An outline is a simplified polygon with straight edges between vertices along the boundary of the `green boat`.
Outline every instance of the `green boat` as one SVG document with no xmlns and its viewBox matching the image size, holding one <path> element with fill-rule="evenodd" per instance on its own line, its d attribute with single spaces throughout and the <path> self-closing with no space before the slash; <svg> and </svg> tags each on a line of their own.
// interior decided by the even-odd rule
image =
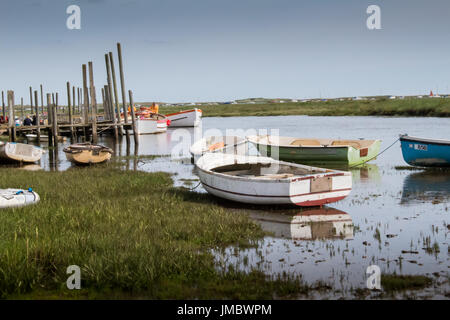
<svg viewBox="0 0 450 320">
<path fill-rule="evenodd" d="M 343 140 L 323 139 L 270 136 L 251 136 L 247 137 L 248 141 L 255 145 L 260 153 L 267 156 L 277 158 L 284 161 L 289 161 L 304 164 L 324 164 L 334 166 L 350 166 L 362 164 L 370 160 L 375 159 L 379 152 L 380 148 L 381 140 Z"/>
</svg>

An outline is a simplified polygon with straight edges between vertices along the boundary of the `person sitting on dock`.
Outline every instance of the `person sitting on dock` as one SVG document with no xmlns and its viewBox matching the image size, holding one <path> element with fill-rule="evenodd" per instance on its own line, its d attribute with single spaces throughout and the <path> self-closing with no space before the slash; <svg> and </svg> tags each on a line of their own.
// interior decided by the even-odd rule
<svg viewBox="0 0 450 320">
<path fill-rule="evenodd" d="M 23 122 L 23 125 L 26 126 L 30 126 L 32 125 L 32 121 L 29 116 L 30 115 L 27 115 Z"/>
<path fill-rule="evenodd" d="M 32 118 L 32 125 L 36 126 L 37 124 L 37 119 L 36 115 L 33 115 Z"/>
</svg>

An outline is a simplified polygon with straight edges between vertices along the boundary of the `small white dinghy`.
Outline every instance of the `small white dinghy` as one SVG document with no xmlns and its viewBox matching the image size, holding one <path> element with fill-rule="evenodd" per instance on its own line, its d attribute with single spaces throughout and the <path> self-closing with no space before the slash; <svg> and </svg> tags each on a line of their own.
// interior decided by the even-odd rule
<svg viewBox="0 0 450 320">
<path fill-rule="evenodd" d="M 248 150 L 248 143 L 246 139 L 241 137 L 233 136 L 209 136 L 201 139 L 195 142 L 190 148 L 190 152 L 193 157 L 195 162 L 203 155 L 206 153 L 222 153 L 242 155 L 246 155 Z"/>
<path fill-rule="evenodd" d="M 196 162 L 197 174 L 205 190 L 215 196 L 243 203 L 272 205 L 293 204 L 300 206 L 319 206 L 344 199 L 352 190 L 352 176 L 350 172 L 318 168 L 302 165 L 279 161 L 267 157 L 234 155 L 219 153 L 206 153 Z"/>
<path fill-rule="evenodd" d="M 44 152 L 41 148 L 31 145 L 26 144 L 9 142 L 5 143 L 0 141 L 0 162 L 15 162 L 32 163 L 40 160 L 41 157 Z"/>
<path fill-rule="evenodd" d="M 38 203 L 40 199 L 39 195 L 31 189 L 26 190 L 20 189 L 0 189 L 0 209 L 4 208 L 19 207 L 33 204 Z"/>
</svg>

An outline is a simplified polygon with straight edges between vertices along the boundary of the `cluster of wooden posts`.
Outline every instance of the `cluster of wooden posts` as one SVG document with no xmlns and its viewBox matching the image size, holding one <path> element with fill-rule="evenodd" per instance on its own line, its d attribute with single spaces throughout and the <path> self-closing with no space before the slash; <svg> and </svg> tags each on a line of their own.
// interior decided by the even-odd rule
<svg viewBox="0 0 450 320">
<path fill-rule="evenodd" d="M 92 61 L 82 65 L 82 72 L 83 88 L 76 87 L 67 82 L 67 106 L 58 106 L 59 93 L 46 93 L 46 106 L 44 106 L 44 97 L 43 86 L 40 84 L 40 97 L 41 103 L 39 107 L 38 96 L 38 91 L 30 87 L 30 107 L 26 111 L 22 97 L 20 107 L 15 104 L 14 91 L 7 91 L 7 106 L 5 106 L 5 96 L 2 90 L 2 113 L 3 119 L 8 119 L 7 123 L 0 125 L 0 129 L 8 131 L 10 141 L 16 141 L 18 133 L 36 133 L 38 142 L 41 141 L 42 132 L 47 133 L 49 146 L 57 147 L 58 137 L 63 134 L 70 136 L 73 141 L 82 140 L 97 143 L 98 135 L 106 133 L 112 134 L 117 139 L 125 134 L 128 145 L 130 141 L 130 129 L 133 133 L 135 145 L 140 144 L 136 130 L 136 122 L 132 90 L 128 91 L 130 110 L 129 116 L 125 87 L 121 45 L 117 42 L 117 50 L 121 91 L 121 104 L 118 93 L 114 61 L 112 52 L 105 54 L 106 78 L 106 84 L 101 88 L 102 96 L 102 111 L 97 103 L 96 90 L 94 82 Z M 36 122 L 30 126 L 16 126 L 15 119 L 19 111 L 23 121 L 28 114 L 35 114 Z M 87 73 L 89 71 L 89 84 Z"/>
</svg>

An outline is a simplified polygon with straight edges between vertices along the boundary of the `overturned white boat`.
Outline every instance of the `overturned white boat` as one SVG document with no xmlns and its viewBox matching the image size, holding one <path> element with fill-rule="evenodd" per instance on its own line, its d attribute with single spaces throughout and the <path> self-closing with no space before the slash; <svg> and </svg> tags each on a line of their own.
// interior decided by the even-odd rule
<svg viewBox="0 0 450 320">
<path fill-rule="evenodd" d="M 190 152 L 196 162 L 203 154 L 211 152 L 212 153 L 224 153 L 231 154 L 244 155 L 248 153 L 248 144 L 247 139 L 235 136 L 209 136 L 201 139 L 195 142 L 190 148 Z"/>
<path fill-rule="evenodd" d="M 239 202 L 254 204 L 270 204 L 274 205 L 291 204 L 302 206 L 319 206 L 344 199 L 352 190 L 352 176 L 350 172 L 318 168 L 302 165 L 279 161 L 267 157 L 234 155 L 219 153 L 206 153 L 196 163 L 197 173 L 204 188 L 209 193 L 222 198 Z"/>
<path fill-rule="evenodd" d="M 33 204 L 38 203 L 40 199 L 39 195 L 31 189 L 26 190 L 20 189 L 0 189 L 0 209 L 4 208 L 19 207 Z"/>
<path fill-rule="evenodd" d="M 9 142 L 6 143 L 0 142 L 0 161 L 7 162 L 15 162 L 32 163 L 40 160 L 41 157 L 44 152 L 41 148 L 31 145 L 19 143 Z"/>
</svg>

